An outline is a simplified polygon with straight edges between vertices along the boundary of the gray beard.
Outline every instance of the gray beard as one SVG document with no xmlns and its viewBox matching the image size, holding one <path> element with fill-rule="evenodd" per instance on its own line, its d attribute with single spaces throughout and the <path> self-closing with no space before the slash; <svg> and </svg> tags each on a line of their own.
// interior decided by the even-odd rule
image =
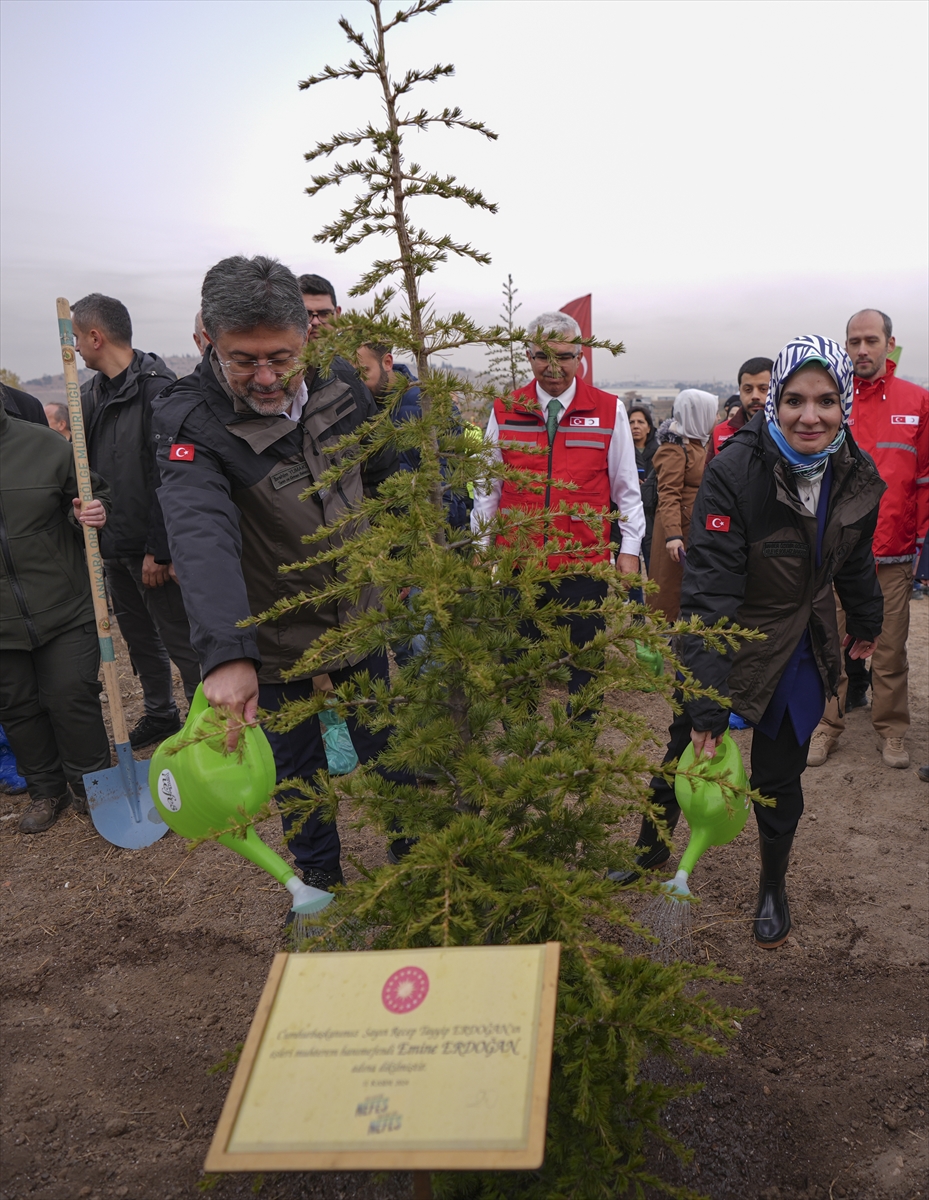
<svg viewBox="0 0 929 1200">
<path fill-rule="evenodd" d="M 262 402 L 259 398 L 247 392 L 241 398 L 255 413 L 261 416 L 282 416 L 290 409 L 293 401 L 293 396 L 287 394 L 280 400 L 272 402 L 268 401 Z"/>
</svg>

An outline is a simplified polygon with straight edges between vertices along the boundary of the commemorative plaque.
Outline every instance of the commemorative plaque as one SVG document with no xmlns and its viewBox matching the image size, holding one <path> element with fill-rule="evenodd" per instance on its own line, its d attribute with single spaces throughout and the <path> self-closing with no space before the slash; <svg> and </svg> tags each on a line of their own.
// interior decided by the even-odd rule
<svg viewBox="0 0 929 1200">
<path fill-rule="evenodd" d="M 536 1169 L 543 1160 L 560 945 L 466 947 L 347 953 L 280 954 L 276 955 L 205 1163 L 207 1171 L 355 1170 Z"/>
</svg>

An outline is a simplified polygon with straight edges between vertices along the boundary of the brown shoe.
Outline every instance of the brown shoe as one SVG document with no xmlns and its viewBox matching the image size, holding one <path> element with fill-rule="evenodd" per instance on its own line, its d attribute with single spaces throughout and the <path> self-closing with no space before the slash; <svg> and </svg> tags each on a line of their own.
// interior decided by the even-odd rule
<svg viewBox="0 0 929 1200">
<path fill-rule="evenodd" d="M 834 752 L 837 747 L 837 740 L 824 732 L 820 731 L 813 734 L 808 752 L 807 766 L 816 767 L 824 765 L 829 755 Z"/>
<path fill-rule="evenodd" d="M 910 765 L 910 759 L 902 737 L 889 737 L 880 740 L 878 747 L 881 751 L 883 763 L 888 767 L 904 769 Z"/>
<path fill-rule="evenodd" d="M 19 832 L 26 834 L 32 834 L 46 831 L 56 822 L 61 813 L 67 807 L 71 800 L 71 792 L 67 788 L 62 795 L 56 798 L 33 798 L 27 808 L 18 825 Z"/>
</svg>

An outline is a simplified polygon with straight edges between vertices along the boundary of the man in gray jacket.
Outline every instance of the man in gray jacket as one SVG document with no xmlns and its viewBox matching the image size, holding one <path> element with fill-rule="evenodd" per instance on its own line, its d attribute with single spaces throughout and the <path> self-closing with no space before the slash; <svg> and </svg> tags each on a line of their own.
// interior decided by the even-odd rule
<svg viewBox="0 0 929 1200">
<path fill-rule="evenodd" d="M 113 516 L 101 537 L 101 551 L 116 618 L 143 690 L 145 714 L 130 733 L 130 742 L 135 749 L 161 740 L 180 729 L 180 717 L 174 697 L 170 658 L 178 666 L 189 701 L 200 679 L 199 664 L 190 644 L 189 628 L 180 589 L 173 573 L 160 509 L 155 495 L 156 475 L 151 428 L 152 399 L 176 377 L 159 356 L 133 349 L 130 314 L 120 301 L 94 292 L 78 301 L 72 308 L 76 346 L 87 366 L 98 373 L 81 388 L 90 465 L 106 479 L 113 493 Z"/>
<path fill-rule="evenodd" d="M 202 664 L 206 697 L 214 708 L 242 723 L 254 723 L 258 706 L 272 710 L 313 693 L 313 678 L 284 681 L 283 676 L 326 630 L 339 627 L 376 602 L 371 588 L 356 601 L 306 603 L 275 621 L 244 627 L 240 623 L 283 600 L 314 593 L 332 582 L 338 569 L 330 562 L 281 572 L 282 565 L 307 560 L 305 536 L 337 521 L 397 468 L 396 454 L 389 450 L 356 464 L 336 485 L 302 500 L 303 491 L 337 461 L 333 448 L 339 440 L 377 412 L 375 402 L 355 371 L 326 375 L 300 364 L 309 322 L 295 275 L 276 260 L 259 256 L 226 258 L 207 271 L 202 290 L 202 319 L 211 350 L 194 372 L 166 389 L 156 400 L 154 430 L 161 481 L 158 494 L 165 517 L 171 554 L 185 598 L 193 642 Z M 290 840 L 290 848 L 307 884 L 324 889 L 342 881 L 338 830 L 314 811 Z M 279 781 L 296 777 L 309 781 L 328 765 L 317 717 L 286 733 L 268 730 Z M 336 686 L 360 670 L 387 680 L 388 658 L 384 652 L 330 664 L 327 677 Z M 388 732 L 374 732 L 347 719 L 360 762 L 374 758 L 386 744 Z M 413 783 L 405 773 L 382 771 L 386 778 Z"/>
</svg>

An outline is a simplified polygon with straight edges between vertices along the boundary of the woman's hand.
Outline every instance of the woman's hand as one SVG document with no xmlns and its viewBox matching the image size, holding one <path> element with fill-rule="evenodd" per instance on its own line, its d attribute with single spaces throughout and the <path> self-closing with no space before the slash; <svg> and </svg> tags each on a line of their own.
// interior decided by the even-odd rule
<svg viewBox="0 0 929 1200">
<path fill-rule="evenodd" d="M 82 512 L 80 498 L 75 497 L 72 501 L 75 517 L 81 524 L 98 529 L 103 527 L 106 523 L 106 511 L 102 502 L 98 498 L 90 501 Z"/>
<path fill-rule="evenodd" d="M 684 541 L 678 537 L 666 542 L 666 549 L 673 562 L 678 563 L 682 562 L 681 553 L 684 549 Z"/>
<path fill-rule="evenodd" d="M 715 756 L 718 747 L 724 735 L 715 736 L 709 731 L 700 731 L 691 729 L 691 740 L 694 746 L 695 758 L 697 760 L 704 756 L 711 759 Z"/>
</svg>

